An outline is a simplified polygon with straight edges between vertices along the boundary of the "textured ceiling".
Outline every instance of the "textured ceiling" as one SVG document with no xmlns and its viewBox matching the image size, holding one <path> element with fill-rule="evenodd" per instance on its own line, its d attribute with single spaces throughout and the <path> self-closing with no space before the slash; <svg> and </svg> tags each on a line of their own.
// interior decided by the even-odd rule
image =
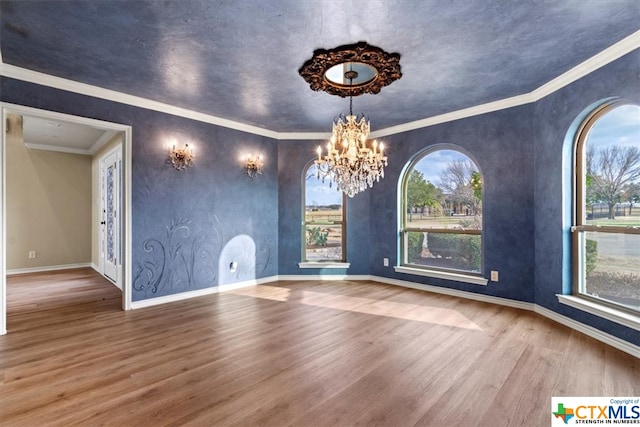
<svg viewBox="0 0 640 427">
<path fill-rule="evenodd" d="M 332 118 L 348 109 L 348 100 L 311 90 L 297 72 L 315 50 L 363 41 L 401 55 L 402 78 L 375 95 L 367 94 L 354 98 L 354 113 L 363 112 L 371 119 L 372 129 L 380 129 L 530 92 L 640 29 L 640 0 L 524 0 L 328 1 L 324 0 L 156 1 L 19 1 L 1 0 L 0 50 L 4 63 L 142 97 L 278 132 L 329 132 Z"/>
</svg>

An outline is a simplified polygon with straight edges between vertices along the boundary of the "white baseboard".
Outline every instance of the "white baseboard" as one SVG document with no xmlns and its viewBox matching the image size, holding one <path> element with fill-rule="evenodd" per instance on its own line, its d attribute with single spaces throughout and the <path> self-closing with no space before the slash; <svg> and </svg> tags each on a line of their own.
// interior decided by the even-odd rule
<svg viewBox="0 0 640 427">
<path fill-rule="evenodd" d="M 225 284 L 197 290 L 184 292 L 165 296 L 137 301 L 133 301 L 131 305 L 131 309 L 137 309 L 173 302 L 223 292 L 248 287 L 274 282 L 278 280 L 277 276 L 265 277 L 267 278 L 256 279 L 229 284 Z"/>
<path fill-rule="evenodd" d="M 638 358 L 640 358 L 640 347 L 611 335 L 600 330 L 584 324 L 575 320 L 557 313 L 544 307 L 535 304 L 534 312 L 535 312 L 554 321 L 584 334 Z"/>
<path fill-rule="evenodd" d="M 147 307 L 230 290 L 270 283 L 278 281 L 319 280 L 325 281 L 336 280 L 368 280 L 381 283 L 468 299 L 531 311 L 584 334 L 640 359 L 640 347 L 626 341 L 548 309 L 537 304 L 454 289 L 377 276 L 363 275 L 280 275 L 260 279 L 241 282 L 161 297 L 138 301 L 132 303 L 132 309 Z"/>
<path fill-rule="evenodd" d="M 430 285 L 423 284 L 407 281 L 387 278 L 379 276 L 372 276 L 370 280 L 382 283 L 420 290 L 448 295 L 463 298 L 521 309 L 533 311 L 536 304 L 498 297 L 485 295 L 466 291 Z"/>
<path fill-rule="evenodd" d="M 28 268 L 6 270 L 6 276 L 13 275 L 30 273 L 43 272 L 62 270 L 82 268 L 93 267 L 91 263 L 79 263 L 77 264 L 69 264 L 63 265 L 47 266 Z"/>
<path fill-rule="evenodd" d="M 575 320 L 533 303 L 530 303 L 498 297 L 479 294 L 453 289 L 421 284 L 376 276 L 372 276 L 371 280 L 383 283 L 443 294 L 506 306 L 532 311 L 550 319 L 565 326 L 575 330 L 622 351 L 640 359 L 640 347 Z"/>
</svg>

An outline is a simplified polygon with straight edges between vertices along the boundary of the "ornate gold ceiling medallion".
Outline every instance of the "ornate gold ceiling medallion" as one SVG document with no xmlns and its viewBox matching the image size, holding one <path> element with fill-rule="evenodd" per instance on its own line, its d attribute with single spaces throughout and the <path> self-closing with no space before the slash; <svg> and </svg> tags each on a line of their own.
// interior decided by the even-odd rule
<svg viewBox="0 0 640 427">
<path fill-rule="evenodd" d="M 341 97 L 356 96 L 366 93 L 376 94 L 380 92 L 381 88 L 402 77 L 399 62 L 401 56 L 397 53 L 388 53 L 381 49 L 363 42 L 340 46 L 330 50 L 320 49 L 316 50 L 311 58 L 300 68 L 299 73 L 314 91 L 324 91 L 332 95 L 337 95 Z"/>
</svg>

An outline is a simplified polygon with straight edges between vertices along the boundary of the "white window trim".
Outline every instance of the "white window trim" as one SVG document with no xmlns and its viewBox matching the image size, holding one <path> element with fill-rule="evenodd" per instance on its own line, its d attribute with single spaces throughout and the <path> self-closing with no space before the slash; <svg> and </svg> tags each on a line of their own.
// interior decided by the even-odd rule
<svg viewBox="0 0 640 427">
<path fill-rule="evenodd" d="M 299 262 L 297 266 L 301 269 L 325 269 L 323 268 L 332 269 L 347 269 L 350 267 L 350 263 L 346 262 L 337 262 L 320 261 L 316 262 Z"/>
<path fill-rule="evenodd" d="M 628 327 L 635 330 L 640 331 L 640 317 L 636 315 L 595 302 L 573 295 L 567 295 L 557 294 L 559 302 L 566 305 L 606 319 Z"/>
<path fill-rule="evenodd" d="M 397 216 L 399 234 L 398 241 L 399 247 L 404 240 L 405 247 L 398 250 L 399 263 L 407 262 L 402 258 L 406 256 L 407 250 L 406 246 L 407 242 L 403 235 L 407 232 L 405 218 L 406 213 L 405 198 L 405 182 L 410 173 L 418 162 L 423 158 L 431 154 L 441 150 L 451 150 L 456 151 L 462 154 L 472 161 L 482 176 L 477 162 L 472 155 L 462 148 L 454 144 L 443 144 L 436 144 L 427 149 L 422 150 L 411 160 L 406 164 L 398 183 L 398 218 Z M 484 286 L 488 285 L 488 279 L 478 274 L 468 274 L 457 272 L 453 270 L 437 270 L 421 267 L 411 267 L 406 264 L 394 266 L 395 272 L 414 275 L 455 281 Z M 482 226 L 478 235 L 484 238 L 484 231 Z M 431 229 L 425 229 L 424 232 L 428 232 Z M 481 263 L 481 273 L 484 268 Z M 482 255 L 486 251 L 482 248 Z M 484 225 L 484 216 L 482 220 Z M 419 156 L 420 160 L 416 160 Z"/>
<path fill-rule="evenodd" d="M 611 233 L 628 235 L 625 230 L 619 231 L 613 229 L 622 227 L 588 225 L 586 219 L 585 205 L 586 189 L 584 188 L 586 181 L 587 166 L 584 157 L 587 150 L 589 134 L 597 122 L 619 106 L 629 104 L 626 100 L 611 98 L 594 109 L 582 119 L 573 137 L 573 166 L 572 179 L 573 219 L 571 228 L 572 254 L 572 267 L 574 274 L 572 281 L 572 295 L 556 294 L 560 303 L 630 328 L 640 332 L 640 314 L 615 307 L 615 302 L 604 304 L 595 299 L 582 297 L 580 291 L 585 283 L 586 269 L 584 264 L 586 257 L 586 248 L 582 239 L 586 239 L 586 232 L 597 232 L 608 229 Z"/>
<path fill-rule="evenodd" d="M 409 274 L 427 277 L 429 277 L 450 280 L 473 284 L 486 286 L 489 280 L 480 276 L 470 275 L 459 273 L 419 268 L 402 266 L 394 266 L 394 270 L 399 273 Z"/>
<path fill-rule="evenodd" d="M 315 163 L 314 158 L 307 163 L 303 169 L 302 180 L 302 199 L 303 203 L 302 210 L 302 219 L 301 223 L 302 227 L 301 233 L 302 243 L 301 251 L 303 261 L 298 262 L 299 269 L 321 269 L 325 268 L 332 269 L 345 269 L 350 267 L 350 263 L 346 262 L 347 252 L 347 240 L 346 236 L 347 226 L 347 202 L 345 193 L 341 193 L 342 200 L 341 204 L 342 218 L 339 222 L 331 221 L 306 221 L 306 201 L 307 196 L 306 191 L 306 177 L 309 170 Z M 316 225 L 337 225 L 341 226 L 341 237 L 342 243 L 341 247 L 343 260 L 337 261 L 333 261 L 329 259 L 322 259 L 318 261 L 304 261 L 307 257 L 307 250 L 305 241 L 306 235 L 306 227 Z"/>
</svg>

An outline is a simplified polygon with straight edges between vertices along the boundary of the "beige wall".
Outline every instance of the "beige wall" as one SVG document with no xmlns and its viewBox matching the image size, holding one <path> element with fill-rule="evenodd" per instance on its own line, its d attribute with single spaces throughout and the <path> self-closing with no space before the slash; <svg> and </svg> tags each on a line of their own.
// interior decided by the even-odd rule
<svg viewBox="0 0 640 427">
<path fill-rule="evenodd" d="M 92 191 L 91 156 L 27 149 L 23 143 L 21 117 L 14 115 L 9 116 L 6 152 L 6 201 L 7 251 L 6 266 L 8 270 L 86 263 L 91 262 L 91 223 Z M 36 251 L 36 259 L 28 259 L 28 251 Z"/>
<path fill-rule="evenodd" d="M 118 133 L 107 143 L 96 152 L 93 157 L 91 166 L 92 180 L 92 226 L 91 230 L 92 240 L 91 262 L 96 268 L 99 266 L 100 248 L 100 223 L 101 219 L 100 206 L 100 188 L 99 175 L 100 159 L 106 154 L 122 143 L 123 139 L 122 133 Z"/>
</svg>

